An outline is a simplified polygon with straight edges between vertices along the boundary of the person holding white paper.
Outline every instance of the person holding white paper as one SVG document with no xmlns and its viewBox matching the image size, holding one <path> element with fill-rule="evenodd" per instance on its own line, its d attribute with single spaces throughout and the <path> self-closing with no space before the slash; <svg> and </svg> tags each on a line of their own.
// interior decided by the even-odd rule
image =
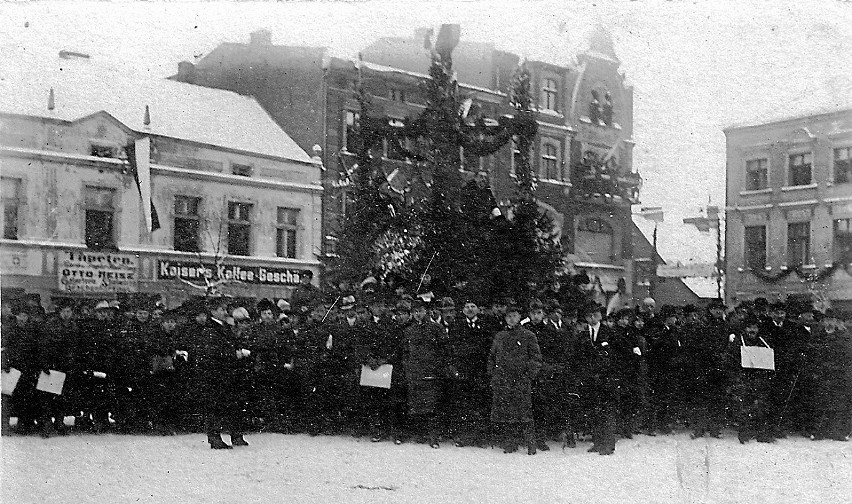
<svg viewBox="0 0 852 504">
<path fill-rule="evenodd" d="M 771 399 L 773 383 L 776 373 L 775 369 L 765 369 L 754 367 L 744 367 L 741 358 L 741 346 L 769 348 L 769 345 L 760 332 L 760 321 L 754 316 L 748 316 L 743 323 L 744 329 L 734 336 L 731 346 L 732 355 L 731 361 L 735 367 L 732 374 L 735 407 L 737 412 L 738 436 L 740 443 L 745 443 L 752 439 L 766 443 L 774 441 L 774 426 L 771 419 L 777 418 L 773 413 L 773 405 Z"/>
<path fill-rule="evenodd" d="M 74 313 L 74 302 L 68 299 L 60 301 L 58 314 L 47 321 L 44 330 L 40 332 L 38 367 L 41 372 L 47 374 L 57 371 L 66 374 L 73 369 L 73 344 L 78 338 L 78 326 L 73 319 Z M 54 394 L 42 391 L 37 391 L 42 408 L 41 415 L 41 435 L 46 438 L 56 434 L 65 434 L 67 430 L 63 422 L 68 404 L 67 397 L 72 394 L 69 389 L 73 386 L 67 382 L 63 387 L 62 394 Z"/>
<path fill-rule="evenodd" d="M 16 302 L 12 310 L 15 317 L 12 327 L 4 327 L 3 338 L 2 369 L 4 373 L 17 369 L 21 373 L 12 394 L 2 396 L 2 435 L 8 435 L 10 430 L 9 420 L 13 409 L 18 419 L 17 433 L 26 434 L 35 428 L 35 422 L 39 415 L 39 406 L 35 388 L 36 379 L 38 374 L 38 349 L 40 325 L 44 310 L 40 307 L 31 307 L 22 302 Z"/>
</svg>

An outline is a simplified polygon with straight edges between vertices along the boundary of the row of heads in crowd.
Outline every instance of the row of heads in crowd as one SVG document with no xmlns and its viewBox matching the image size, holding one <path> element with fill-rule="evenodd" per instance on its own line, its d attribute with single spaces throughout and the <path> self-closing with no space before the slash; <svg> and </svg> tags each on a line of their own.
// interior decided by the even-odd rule
<svg viewBox="0 0 852 504">
<path fill-rule="evenodd" d="M 123 317 L 144 322 L 151 320 L 175 321 L 192 317 L 200 322 L 216 310 L 224 310 L 217 317 L 234 326 L 260 321 L 287 324 L 343 318 L 366 320 L 371 317 L 390 317 L 407 322 L 413 315 L 418 320 L 427 316 L 436 321 L 451 322 L 458 316 L 459 309 L 467 319 L 485 316 L 500 319 L 512 314 L 533 322 L 548 320 L 568 324 L 596 323 L 598 318 L 611 325 L 643 327 L 651 320 L 657 323 L 680 327 L 698 324 L 707 319 L 725 320 L 728 325 L 744 328 L 758 326 L 765 322 L 790 320 L 807 325 L 821 324 L 837 329 L 852 325 L 852 315 L 829 309 L 820 312 L 807 303 L 779 301 L 771 304 L 763 297 L 728 307 L 719 299 L 711 300 L 704 309 L 691 304 L 683 306 L 664 305 L 659 308 L 653 298 L 645 298 L 638 306 L 610 311 L 592 301 L 577 303 L 561 303 L 556 299 L 533 299 L 527 303 L 518 303 L 508 297 L 495 297 L 487 304 L 473 296 L 462 297 L 459 304 L 452 297 L 434 298 L 430 295 L 413 297 L 405 294 L 398 298 L 366 292 L 358 296 L 349 294 L 292 305 L 288 299 L 274 300 L 219 297 L 189 301 L 170 311 L 162 301 L 149 298 L 139 298 L 123 304 L 116 300 L 100 300 L 93 305 L 66 298 L 57 300 L 56 313 L 61 319 L 88 318 L 105 320 Z M 37 293 L 15 301 L 12 305 L 12 315 L 38 319 L 47 316 Z"/>
</svg>

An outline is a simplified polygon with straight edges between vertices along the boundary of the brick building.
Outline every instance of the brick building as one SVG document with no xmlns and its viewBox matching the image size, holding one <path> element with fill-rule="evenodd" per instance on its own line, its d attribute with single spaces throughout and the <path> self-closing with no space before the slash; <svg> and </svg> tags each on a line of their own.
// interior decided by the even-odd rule
<svg viewBox="0 0 852 504">
<path fill-rule="evenodd" d="M 136 78 L 97 65 L 86 56 L 65 54 L 55 61 L 20 62 L 11 77 L 0 82 L 0 152 L 5 228 L 2 240 L 2 286 L 4 300 L 29 292 L 39 293 L 47 305 L 52 297 L 112 298 L 133 293 L 162 294 L 170 306 L 205 292 L 186 284 L 206 285 L 204 277 L 229 279 L 222 292 L 236 296 L 287 297 L 304 270 L 319 272 L 320 226 L 322 197 L 321 166 L 282 131 L 254 99 L 226 91 L 202 88 L 164 79 Z M 127 145 L 142 149 L 134 159 L 148 159 L 151 200 L 162 226 L 151 233 L 129 159 Z M 139 165 L 140 187 L 146 187 L 144 166 Z"/>
<path fill-rule="evenodd" d="M 600 281 L 604 291 L 614 292 L 620 279 L 625 279 L 629 297 L 633 282 L 631 203 L 637 202 L 640 178 L 632 169 L 632 88 L 626 83 L 608 35 L 597 31 L 590 42 L 590 49 L 576 56 L 578 64 L 561 66 L 541 61 L 525 62 L 532 74 L 539 128 L 533 159 L 538 181 L 536 197 L 553 218 L 571 263 Z M 347 210 L 347 190 L 340 174 L 351 166 L 353 148 L 346 149 L 350 130 L 359 111 L 354 88 L 359 75 L 354 61 L 332 57 L 325 48 L 275 46 L 268 31 L 253 32 L 249 43 L 222 43 L 195 65 L 182 61 L 175 79 L 252 95 L 304 150 L 319 152 L 327 169 L 323 178 L 325 254 L 333 254 L 339 216 Z M 418 114 L 425 108 L 418 84 L 429 78 L 430 52 L 424 48 L 425 30 L 418 30 L 412 38 L 382 38 L 362 50 L 361 77 L 377 111 L 395 120 Z M 474 113 L 493 118 L 512 113 L 507 94 L 519 57 L 487 44 L 461 41 L 453 52 L 454 68 L 458 75 L 460 96 L 472 98 Z M 506 201 L 514 185 L 512 145 L 508 145 L 489 158 L 462 160 L 469 177 L 480 171 L 487 172 L 497 201 Z M 588 155 L 609 160 L 603 173 L 570 169 Z M 407 161 L 384 149 L 386 173 L 404 172 Z"/>
<path fill-rule="evenodd" d="M 848 109 L 724 129 L 727 141 L 726 297 L 728 301 L 764 297 L 771 300 L 795 297 L 824 302 L 845 310 L 852 310 L 852 164 L 852 110 Z"/>
</svg>

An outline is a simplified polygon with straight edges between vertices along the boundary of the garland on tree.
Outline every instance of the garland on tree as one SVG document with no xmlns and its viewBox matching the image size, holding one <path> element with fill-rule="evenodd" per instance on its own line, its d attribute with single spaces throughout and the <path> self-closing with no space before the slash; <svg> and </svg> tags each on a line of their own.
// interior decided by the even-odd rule
<svg viewBox="0 0 852 504">
<path fill-rule="evenodd" d="M 561 264 L 561 255 L 550 218 L 539 209 L 534 197 L 534 178 L 529 157 L 537 127 L 532 110 L 529 73 L 522 67 L 516 74 L 510 102 L 517 110 L 514 118 L 502 117 L 493 125 L 487 125 L 483 117 L 468 124 L 460 112 L 457 84 L 452 77 L 452 60 L 449 52 L 433 53 L 430 79 L 421 84 L 427 98 L 426 108 L 420 116 L 392 125 L 389 117 L 373 115 L 369 97 L 360 84 L 358 93 L 361 112 L 355 128 L 356 162 L 349 177 L 354 193 L 354 209 L 346 214 L 338 248 L 339 258 L 330 265 L 339 278 L 352 282 L 368 274 L 415 280 L 428 268 L 435 287 L 447 293 L 455 286 L 466 285 L 468 291 L 509 295 L 522 299 L 553 284 L 556 270 Z M 513 220 L 492 216 L 496 205 L 487 180 L 463 182 L 459 146 L 469 155 L 481 157 L 494 154 L 514 138 L 521 152 L 516 168 L 516 195 L 511 199 Z M 382 158 L 372 153 L 384 142 L 410 160 L 411 176 L 404 190 L 394 189 L 382 167 Z"/>
</svg>

